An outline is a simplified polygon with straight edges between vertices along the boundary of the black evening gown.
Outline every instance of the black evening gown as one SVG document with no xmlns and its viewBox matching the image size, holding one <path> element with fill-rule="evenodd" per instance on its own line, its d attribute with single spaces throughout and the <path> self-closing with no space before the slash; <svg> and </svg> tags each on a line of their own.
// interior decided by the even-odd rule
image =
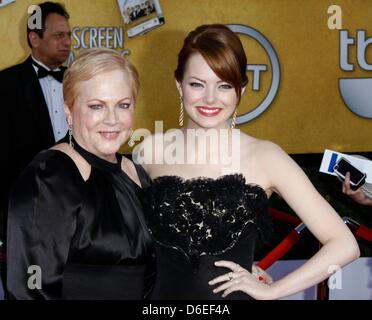
<svg viewBox="0 0 372 320">
<path fill-rule="evenodd" d="M 150 230 L 155 242 L 157 261 L 157 274 L 152 299 L 181 300 L 217 300 L 222 299 L 221 294 L 213 294 L 213 287 L 207 283 L 212 279 L 231 270 L 214 266 L 214 262 L 218 260 L 229 260 L 239 264 L 250 271 L 254 260 L 254 250 L 257 238 L 266 241 L 271 231 L 271 220 L 266 212 L 268 200 L 265 191 L 259 186 L 245 183 L 245 178 L 240 174 L 224 175 L 218 179 L 202 178 L 197 178 L 186 180 L 176 176 L 163 176 L 155 179 L 151 187 L 147 189 L 145 216 Z M 224 299 L 251 299 L 243 292 L 234 292 Z"/>
<path fill-rule="evenodd" d="M 17 183 L 10 198 L 9 209 L 7 252 L 8 273 L 7 284 L 10 299 L 143 299 L 151 290 L 155 272 L 155 260 L 153 243 L 145 224 L 142 205 L 140 199 L 143 195 L 143 191 L 121 168 L 121 155 L 117 154 L 117 164 L 106 161 L 90 153 L 78 145 L 75 140 L 75 150 L 79 152 L 91 166 L 91 173 L 88 180 L 84 181 L 72 159 L 63 152 L 55 150 L 46 150 L 37 155 L 23 173 Z M 141 166 L 135 166 L 143 188 L 147 187 L 151 181 Z M 37 286 L 37 273 L 34 266 L 41 269 L 41 290 Z"/>
</svg>

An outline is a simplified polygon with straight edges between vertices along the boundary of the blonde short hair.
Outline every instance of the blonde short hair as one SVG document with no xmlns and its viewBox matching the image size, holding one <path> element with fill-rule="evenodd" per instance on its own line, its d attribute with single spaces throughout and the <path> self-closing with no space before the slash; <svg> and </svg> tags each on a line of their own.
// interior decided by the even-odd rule
<svg viewBox="0 0 372 320">
<path fill-rule="evenodd" d="M 82 50 L 78 55 L 64 74 L 63 83 L 63 93 L 65 102 L 68 107 L 72 108 L 78 94 L 78 85 L 80 82 L 89 80 L 95 76 L 109 71 L 119 70 L 129 76 L 133 98 L 136 100 L 139 89 L 139 76 L 135 67 L 125 58 L 118 52 L 114 50 L 106 48 L 92 48 L 90 49 Z"/>
</svg>

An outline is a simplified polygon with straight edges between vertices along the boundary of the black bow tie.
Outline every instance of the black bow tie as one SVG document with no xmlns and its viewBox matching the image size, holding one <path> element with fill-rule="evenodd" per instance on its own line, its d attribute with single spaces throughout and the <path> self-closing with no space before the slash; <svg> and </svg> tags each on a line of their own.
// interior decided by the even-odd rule
<svg viewBox="0 0 372 320">
<path fill-rule="evenodd" d="M 53 77 L 58 81 L 62 83 L 64 73 L 66 69 L 67 68 L 62 66 L 58 68 L 61 70 L 49 70 L 49 71 L 34 61 L 31 62 L 34 64 L 37 68 L 38 66 L 38 70 L 37 72 L 38 78 L 43 78 L 49 75 Z"/>
</svg>

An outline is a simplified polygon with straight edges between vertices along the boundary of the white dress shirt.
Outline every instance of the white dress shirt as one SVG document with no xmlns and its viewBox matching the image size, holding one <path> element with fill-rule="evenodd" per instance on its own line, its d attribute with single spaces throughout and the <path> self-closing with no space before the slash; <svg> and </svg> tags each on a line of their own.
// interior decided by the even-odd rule
<svg viewBox="0 0 372 320">
<path fill-rule="evenodd" d="M 48 109 L 49 114 L 53 130 L 54 136 L 56 142 L 65 136 L 68 130 L 68 127 L 64 110 L 64 101 L 63 97 L 62 84 L 52 77 L 53 76 L 48 75 L 48 76 L 39 79 L 39 80 Z M 49 71 L 50 69 L 41 62 L 33 57 L 32 58 L 35 62 Z M 38 72 L 38 66 L 33 65 L 36 73 Z"/>
</svg>

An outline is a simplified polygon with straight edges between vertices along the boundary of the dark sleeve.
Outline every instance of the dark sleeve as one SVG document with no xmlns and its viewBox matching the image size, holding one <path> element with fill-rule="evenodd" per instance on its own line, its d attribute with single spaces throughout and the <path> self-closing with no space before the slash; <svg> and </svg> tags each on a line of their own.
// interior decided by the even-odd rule
<svg viewBox="0 0 372 320">
<path fill-rule="evenodd" d="M 8 215 L 7 260 L 8 267 L 7 282 L 7 287 L 10 299 L 61 299 L 64 268 L 68 257 L 71 240 L 75 230 L 77 215 L 80 209 L 84 183 L 76 166 L 68 156 L 58 151 L 49 150 L 39 154 L 20 176 L 10 196 Z"/>
<path fill-rule="evenodd" d="M 8 202 L 8 198 L 10 182 L 10 172 L 8 168 L 11 168 L 10 149 L 11 143 L 10 138 L 10 130 L 9 125 L 11 120 L 10 117 L 10 111 L 11 103 L 10 98 L 11 94 L 9 85 L 9 81 L 6 81 L 6 75 L 3 70 L 0 74 L 0 97 L 2 97 L 0 104 L 1 111 L 2 117 L 2 124 L 0 128 L 1 146 L 3 158 L 3 163 L 0 170 L 0 238 L 3 242 L 4 240 L 6 224 L 6 213 Z"/>
</svg>

